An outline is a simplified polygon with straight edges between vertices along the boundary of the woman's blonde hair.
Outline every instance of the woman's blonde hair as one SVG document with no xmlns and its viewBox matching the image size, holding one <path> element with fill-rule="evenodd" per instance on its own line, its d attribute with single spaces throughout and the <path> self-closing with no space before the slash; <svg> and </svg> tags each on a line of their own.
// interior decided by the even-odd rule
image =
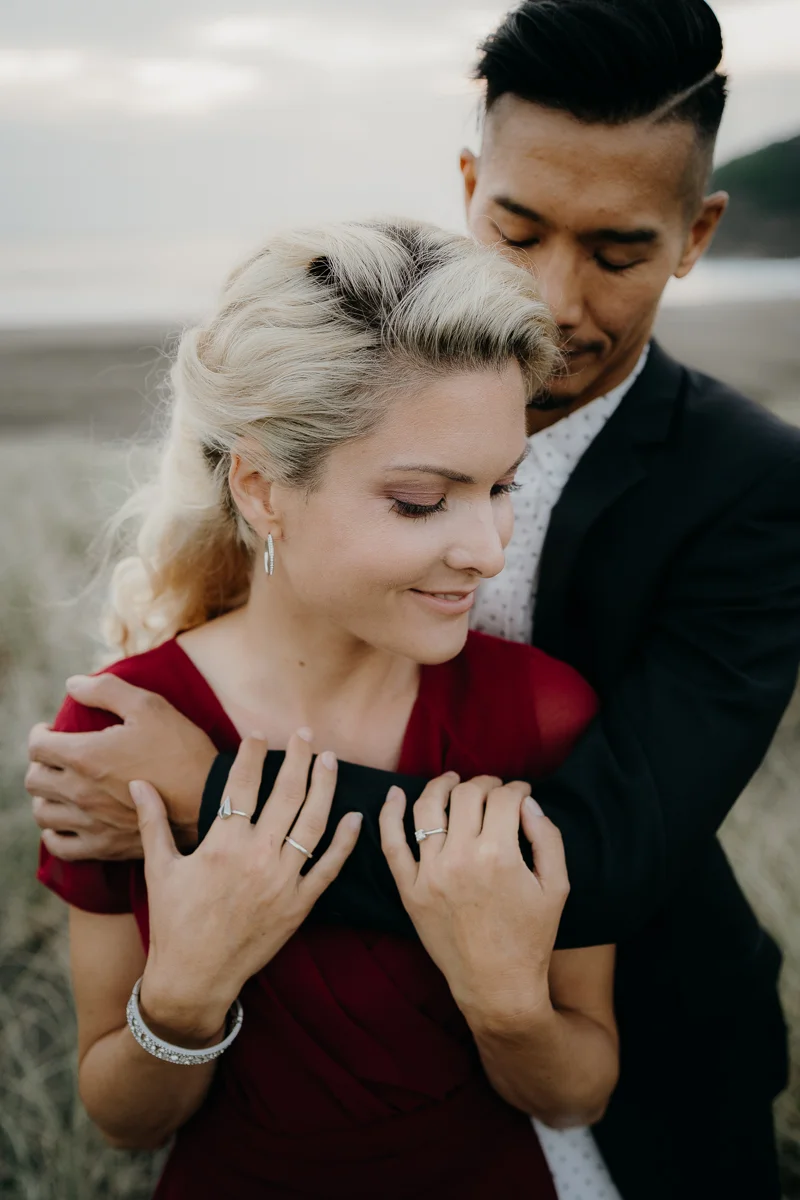
<svg viewBox="0 0 800 1200">
<path fill-rule="evenodd" d="M 394 396 L 423 377 L 452 371 L 503 367 L 516 360 L 532 396 L 542 389 L 557 360 L 553 323 L 530 275 L 474 241 L 419 222 L 343 223 L 272 238 L 232 273 L 223 289 L 219 310 L 208 322 L 183 334 L 170 376 L 171 405 L 169 421 L 155 481 L 129 499 L 114 523 L 117 530 L 132 519 L 138 528 L 134 555 L 118 563 L 112 579 L 107 637 L 110 645 L 129 655 L 244 604 L 258 540 L 235 508 L 228 485 L 231 452 L 246 446 L 246 457 L 271 480 L 312 489 L 317 484 L 326 454 L 333 446 L 371 433 Z"/>
</svg>

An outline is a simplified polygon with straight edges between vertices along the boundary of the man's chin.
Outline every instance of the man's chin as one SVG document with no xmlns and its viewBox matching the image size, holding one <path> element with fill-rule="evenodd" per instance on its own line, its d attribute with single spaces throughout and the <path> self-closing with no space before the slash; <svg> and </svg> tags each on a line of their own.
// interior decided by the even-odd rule
<svg viewBox="0 0 800 1200">
<path fill-rule="evenodd" d="M 570 364 L 565 372 L 553 381 L 551 387 L 545 392 L 531 400 L 530 407 L 533 411 L 548 412 L 555 412 L 567 409 L 581 401 L 596 382 L 602 368 L 596 359 L 588 362 L 588 355 L 575 360 L 574 367 Z"/>
</svg>

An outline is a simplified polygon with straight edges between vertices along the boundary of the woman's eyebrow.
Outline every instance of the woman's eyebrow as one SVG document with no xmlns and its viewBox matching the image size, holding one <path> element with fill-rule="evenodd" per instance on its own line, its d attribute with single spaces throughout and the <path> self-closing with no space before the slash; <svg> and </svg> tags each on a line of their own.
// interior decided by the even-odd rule
<svg viewBox="0 0 800 1200">
<path fill-rule="evenodd" d="M 429 464 L 405 464 L 392 467 L 392 471 L 405 472 L 412 472 L 433 475 L 457 483 L 468 485 L 476 484 L 476 480 L 471 476 L 442 467 Z M 529 453 L 527 445 L 516 461 L 510 466 L 505 474 L 514 474 Z"/>
</svg>

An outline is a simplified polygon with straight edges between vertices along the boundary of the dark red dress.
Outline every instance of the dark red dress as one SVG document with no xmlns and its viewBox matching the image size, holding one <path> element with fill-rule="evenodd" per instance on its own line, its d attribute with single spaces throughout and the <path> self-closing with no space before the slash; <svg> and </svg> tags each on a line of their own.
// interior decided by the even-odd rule
<svg viewBox="0 0 800 1200">
<path fill-rule="evenodd" d="M 245 1019 L 241 1034 L 220 1062 L 212 1088 L 200 1111 L 180 1130 L 156 1193 L 158 1200 L 285 1200 L 295 1197 L 358 1200 L 479 1200 L 507 1196 L 529 1200 L 556 1200 L 551 1176 L 529 1118 L 506 1104 L 488 1084 L 467 1026 L 441 974 L 416 941 L 378 933 L 309 923 L 243 988 Z M 431 777 L 453 768 L 465 778 L 480 773 L 535 780 L 558 764 L 595 713 L 595 698 L 589 686 L 570 668 L 529 647 L 471 633 L 463 654 L 448 664 L 422 669 L 419 694 L 404 738 L 399 771 Z M 208 684 L 174 640 L 147 653 L 118 662 L 110 671 L 161 694 L 209 733 L 219 750 L 234 750 L 240 739 Z M 42 850 L 39 878 L 69 903 L 96 913 L 134 912 L 146 947 L 149 916 L 142 864 L 62 863 Z M 64 730 L 98 729 L 117 719 L 66 700 L 55 727 Z"/>
</svg>

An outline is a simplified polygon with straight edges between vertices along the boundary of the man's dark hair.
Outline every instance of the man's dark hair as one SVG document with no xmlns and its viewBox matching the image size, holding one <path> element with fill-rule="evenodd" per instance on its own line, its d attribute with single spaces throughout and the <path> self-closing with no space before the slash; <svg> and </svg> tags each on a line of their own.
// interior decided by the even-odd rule
<svg viewBox="0 0 800 1200">
<path fill-rule="evenodd" d="M 705 0 L 525 0 L 484 43 L 474 76 L 485 82 L 487 112 L 505 94 L 568 113 L 586 123 L 620 124 L 645 117 L 692 122 L 703 144 L 712 147 L 724 112 L 727 77 L 717 71 L 722 57 L 722 35 L 718 20 Z"/>
</svg>

